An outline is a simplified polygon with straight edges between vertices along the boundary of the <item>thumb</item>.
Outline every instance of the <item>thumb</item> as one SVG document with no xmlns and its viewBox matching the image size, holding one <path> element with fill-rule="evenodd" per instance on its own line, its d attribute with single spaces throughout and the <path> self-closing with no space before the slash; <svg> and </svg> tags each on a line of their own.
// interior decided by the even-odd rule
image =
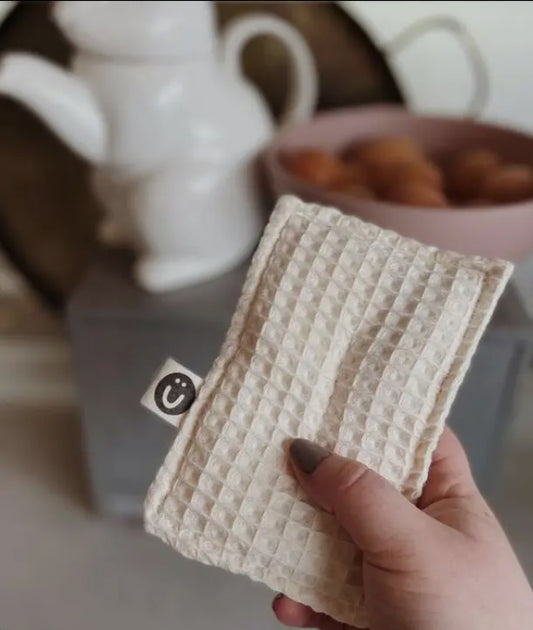
<svg viewBox="0 0 533 630">
<path fill-rule="evenodd" d="M 364 554 L 376 556 L 396 552 L 414 552 L 421 533 L 428 525 L 428 518 L 382 477 L 362 464 L 331 453 L 319 445 L 304 439 L 296 439 L 291 443 L 289 451 L 297 479 L 312 500 L 325 510 L 334 514 L 355 543 Z"/>
</svg>

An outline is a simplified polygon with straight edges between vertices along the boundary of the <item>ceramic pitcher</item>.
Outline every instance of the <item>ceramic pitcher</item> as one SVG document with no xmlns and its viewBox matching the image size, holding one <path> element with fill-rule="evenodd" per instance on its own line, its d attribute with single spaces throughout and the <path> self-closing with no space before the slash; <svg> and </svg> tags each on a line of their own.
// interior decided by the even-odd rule
<svg viewBox="0 0 533 630">
<path fill-rule="evenodd" d="M 94 164 L 93 187 L 106 212 L 99 233 L 105 242 L 130 246 L 139 252 L 134 274 L 141 285 L 151 291 L 178 288 L 220 274 L 248 256 L 257 241 L 264 222 L 254 166 L 255 157 L 273 135 L 273 121 L 261 96 L 241 75 L 240 52 L 249 39 L 263 33 L 279 37 L 291 55 L 292 81 L 283 122 L 301 121 L 312 114 L 316 96 L 316 74 L 311 54 L 299 32 L 280 19 L 260 14 L 236 20 L 217 38 L 213 3 L 198 1 L 68 1 L 55 3 L 53 19 L 77 50 L 68 72 L 37 56 L 21 53 L 7 54 L 0 62 L 0 92 L 18 99 L 48 123 L 68 146 Z"/>
</svg>

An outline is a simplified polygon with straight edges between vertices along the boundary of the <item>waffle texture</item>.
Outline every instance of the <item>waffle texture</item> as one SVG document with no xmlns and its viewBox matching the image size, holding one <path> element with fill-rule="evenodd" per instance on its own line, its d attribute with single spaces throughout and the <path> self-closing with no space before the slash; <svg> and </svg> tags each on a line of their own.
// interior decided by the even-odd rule
<svg viewBox="0 0 533 630">
<path fill-rule="evenodd" d="M 254 257 L 225 342 L 148 493 L 145 508 L 145 527 L 185 556 L 247 576 L 348 624 L 364 625 L 366 619 L 358 551 L 333 517 L 311 505 L 287 470 L 286 448 L 292 437 L 308 438 L 342 455 L 358 459 L 382 475 L 412 501 L 420 495 L 443 423 L 477 344 L 513 267 L 507 262 L 440 251 L 328 208 L 309 204 L 288 196 L 279 201 Z"/>
</svg>

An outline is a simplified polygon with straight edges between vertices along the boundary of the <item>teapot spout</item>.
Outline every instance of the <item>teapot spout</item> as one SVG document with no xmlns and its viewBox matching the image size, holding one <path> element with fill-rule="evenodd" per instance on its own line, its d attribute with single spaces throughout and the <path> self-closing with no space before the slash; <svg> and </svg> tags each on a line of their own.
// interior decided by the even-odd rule
<svg viewBox="0 0 533 630">
<path fill-rule="evenodd" d="M 104 161 L 106 149 L 106 134 L 104 120 L 96 100 L 90 90 L 79 78 L 55 65 L 34 55 L 22 53 L 13 53 L 0 58 L 0 93 L 12 97 L 26 106 L 46 122 L 65 143 L 69 147 L 89 161 L 97 164 Z"/>
</svg>

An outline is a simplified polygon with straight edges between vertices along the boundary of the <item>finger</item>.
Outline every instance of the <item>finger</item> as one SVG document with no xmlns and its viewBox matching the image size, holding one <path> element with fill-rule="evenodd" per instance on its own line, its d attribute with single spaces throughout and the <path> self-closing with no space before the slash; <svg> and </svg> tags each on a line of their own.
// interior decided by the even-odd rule
<svg viewBox="0 0 533 630">
<path fill-rule="evenodd" d="M 272 606 L 274 612 L 278 620 L 282 623 L 288 626 L 293 627 L 318 628 L 320 630 L 348 630 L 348 627 L 341 623 L 336 621 L 325 615 L 314 611 L 309 607 L 295 601 L 283 595 L 279 595 L 274 600 Z"/>
<path fill-rule="evenodd" d="M 317 627 L 312 623 L 317 621 L 317 614 L 310 608 L 304 605 L 294 601 L 280 594 L 274 599 L 272 607 L 275 614 L 278 620 L 286 625 L 293 627 Z"/>
<path fill-rule="evenodd" d="M 338 456 L 307 440 L 298 439 L 293 441 L 290 447 L 290 454 L 298 480 L 311 499 L 326 510 L 335 514 L 344 528 L 351 536 L 356 544 L 364 553 L 389 555 L 398 549 L 405 553 L 414 548 L 430 519 L 413 505 L 382 477 L 360 463 Z"/>
<path fill-rule="evenodd" d="M 479 494 L 477 487 L 473 478 L 467 456 L 458 438 L 449 428 L 445 428 L 435 451 L 430 468 L 428 478 L 418 503 L 419 509 L 425 509 L 437 501 L 454 498 L 467 498 Z"/>
</svg>

